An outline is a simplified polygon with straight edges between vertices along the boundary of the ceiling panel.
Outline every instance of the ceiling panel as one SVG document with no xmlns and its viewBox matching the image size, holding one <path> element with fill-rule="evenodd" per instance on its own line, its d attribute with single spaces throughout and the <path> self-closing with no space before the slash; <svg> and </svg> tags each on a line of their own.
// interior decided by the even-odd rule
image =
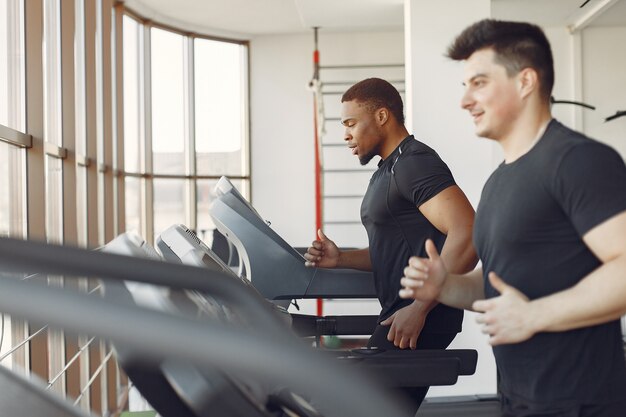
<svg viewBox="0 0 626 417">
<path fill-rule="evenodd" d="M 532 22 L 545 27 L 568 26 L 577 21 L 592 9 L 603 4 L 613 3 L 602 13 L 592 20 L 589 26 L 610 25 L 626 25 L 626 0 L 615 1 L 599 0 L 591 0 L 585 4 L 585 0 L 492 0 L 492 16 L 497 19 Z"/>
</svg>

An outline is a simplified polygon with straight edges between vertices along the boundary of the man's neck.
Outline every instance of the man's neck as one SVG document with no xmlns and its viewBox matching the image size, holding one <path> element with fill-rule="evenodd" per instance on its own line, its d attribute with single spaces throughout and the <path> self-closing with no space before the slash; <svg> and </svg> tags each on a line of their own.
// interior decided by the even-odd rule
<svg viewBox="0 0 626 417">
<path fill-rule="evenodd" d="M 511 163 L 518 159 L 530 151 L 542 137 L 548 124 L 553 117 L 548 109 L 541 110 L 543 111 L 531 113 L 523 117 L 518 118 L 515 122 L 513 127 L 508 135 L 498 141 L 502 147 L 505 159 L 505 163 Z"/>
<path fill-rule="evenodd" d="M 386 138 L 381 145 L 380 153 L 379 155 L 383 160 L 387 158 L 409 134 L 405 127 L 401 126 L 388 133 L 387 138 Z"/>
</svg>

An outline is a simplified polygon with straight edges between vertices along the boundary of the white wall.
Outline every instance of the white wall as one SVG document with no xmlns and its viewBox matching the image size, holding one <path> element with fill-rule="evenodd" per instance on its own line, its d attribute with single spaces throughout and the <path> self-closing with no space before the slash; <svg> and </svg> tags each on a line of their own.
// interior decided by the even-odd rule
<svg viewBox="0 0 626 417">
<path fill-rule="evenodd" d="M 553 96 L 558 100 L 577 100 L 575 84 L 577 80 L 576 66 L 574 62 L 574 57 L 575 39 L 565 27 L 543 27 L 544 31 L 551 44 L 555 69 L 555 82 L 553 90 Z M 575 129 L 578 106 L 563 104 L 555 104 L 552 108 L 552 113 L 554 117 L 564 124 Z"/>
<path fill-rule="evenodd" d="M 293 246 L 308 246 L 315 236 L 314 187 L 314 142 L 313 97 L 307 86 L 312 76 L 313 33 L 306 35 L 261 36 L 251 39 L 250 47 L 252 201 L 262 216 L 271 221 L 273 228 Z M 403 33 L 399 31 L 364 33 L 326 33 L 321 29 L 319 35 L 319 47 L 322 65 L 397 63 L 404 63 Z M 328 124 L 326 141 L 343 142 L 341 125 L 336 121 L 337 128 Z M 327 113 L 336 118 L 341 96 L 330 96 L 325 100 Z M 384 76 L 379 69 L 365 69 L 350 73 L 357 80 L 371 76 Z M 361 230 L 358 241 L 337 241 L 342 246 L 361 246 L 367 243 Z M 321 80 L 345 76 L 338 72 L 322 71 Z M 366 184 L 354 183 L 355 191 L 364 192 Z M 358 161 L 353 157 L 354 169 L 359 167 Z"/>
<path fill-rule="evenodd" d="M 312 36 L 291 35 L 287 36 L 265 36 L 252 39 L 250 43 L 250 97 L 252 202 L 261 215 L 272 223 L 272 227 L 293 246 L 306 246 L 313 240 L 315 223 L 314 200 L 314 178 L 313 101 L 311 92 L 306 89 L 312 74 L 312 55 L 313 45 Z"/>
<path fill-rule="evenodd" d="M 447 47 L 464 28 L 475 21 L 490 16 L 490 0 L 472 0 L 461 2 L 450 0 L 442 0 L 435 2 L 424 0 L 406 0 L 405 5 L 405 19 L 408 93 L 411 109 L 407 115 L 417 138 L 432 146 L 448 164 L 458 184 L 464 191 L 474 206 L 478 203 L 483 184 L 500 159 L 499 151 L 494 144 L 475 137 L 471 119 L 460 107 L 461 95 L 463 91 L 461 65 L 444 57 Z M 479 356 L 476 374 L 460 378 L 455 386 L 431 387 L 429 396 L 488 394 L 496 392 L 496 369 L 491 349 L 475 322 L 475 314 L 466 312 L 462 331 L 452 343 L 452 348 L 477 349 Z"/>
<path fill-rule="evenodd" d="M 411 112 L 409 118 L 417 138 L 432 146 L 449 165 L 457 182 L 475 207 L 477 205 L 484 182 L 493 169 L 495 145 L 483 139 L 477 139 L 473 133 L 473 125 L 471 119 L 460 107 L 460 101 L 463 90 L 461 64 L 447 59 L 444 55 L 449 44 L 468 25 L 490 15 L 490 0 L 475 0 L 460 2 L 452 0 L 443 0 L 435 2 L 424 0 L 407 0 L 405 14 L 407 54 L 408 81 L 411 94 Z"/>
<path fill-rule="evenodd" d="M 584 111 L 584 132 L 591 137 L 606 143 L 618 150 L 624 159 L 626 156 L 626 116 L 609 122 L 604 122 L 605 118 L 612 115 L 618 110 L 626 110 L 626 47 L 626 27 L 590 27 L 583 30 L 582 35 L 582 51 L 583 63 L 582 67 L 583 97 L 585 101 L 597 107 L 597 111 Z"/>
<path fill-rule="evenodd" d="M 315 235 L 314 186 L 314 143 L 313 94 L 306 88 L 313 74 L 312 54 L 314 47 L 312 33 L 308 35 L 261 36 L 251 40 L 250 47 L 252 201 L 259 212 L 285 240 L 293 246 L 309 246 Z M 329 33 L 319 30 L 319 48 L 322 65 L 360 65 L 404 63 L 404 40 L 402 31 L 391 31 L 368 33 Z M 378 314 L 380 307 L 376 300 L 337 300 L 324 304 L 324 314 Z M 397 76 L 398 69 L 367 68 L 347 71 L 322 70 L 320 78 L 324 81 L 354 81 L 373 76 L 388 78 Z M 367 245 L 366 232 L 360 224 L 347 227 L 327 226 L 325 232 L 341 246 L 362 247 Z M 326 189 L 341 187 L 344 194 L 364 194 L 369 178 L 368 173 L 329 176 L 333 183 L 325 184 Z M 333 200 L 326 207 L 345 213 L 325 213 L 325 218 L 333 219 L 347 215 L 351 220 L 359 220 L 359 199 L 338 204 Z M 326 164 L 341 164 L 345 168 L 361 168 L 356 157 L 352 157 L 347 148 L 331 148 L 325 154 L 334 158 Z M 328 121 L 324 142 L 343 142 L 343 130 L 339 122 Z M 339 117 L 340 95 L 325 96 L 325 112 L 328 117 Z M 301 300 L 301 313 L 315 313 L 314 300 Z M 399 77 L 405 75 L 400 67 Z M 374 166 L 375 160 L 368 165 Z"/>
</svg>

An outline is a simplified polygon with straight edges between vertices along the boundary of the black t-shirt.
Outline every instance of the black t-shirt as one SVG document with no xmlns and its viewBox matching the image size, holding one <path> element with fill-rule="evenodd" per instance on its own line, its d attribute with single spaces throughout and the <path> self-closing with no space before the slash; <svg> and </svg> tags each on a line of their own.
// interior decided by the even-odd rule
<svg viewBox="0 0 626 417">
<path fill-rule="evenodd" d="M 385 319 L 400 308 L 410 304 L 412 300 L 404 300 L 399 297 L 400 281 L 409 258 L 416 255 L 426 257 L 424 245 L 428 238 L 432 239 L 440 251 L 445 241 L 445 236 L 433 226 L 419 210 L 418 207 L 445 189 L 455 184 L 452 174 L 446 165 L 433 150 L 424 144 L 415 140 L 413 136 L 408 136 L 386 159 L 380 161 L 378 170 L 374 172 L 361 206 L 361 219 L 368 233 L 370 255 L 378 298 L 382 307 L 380 319 Z M 447 332 L 457 332 L 461 330 L 462 311 L 439 304 L 429 313 L 423 332 L 434 333 Z"/>
<path fill-rule="evenodd" d="M 527 153 L 512 163 L 500 165 L 485 184 L 477 212 L 474 230 L 474 243 L 483 265 L 486 298 L 499 295 L 487 280 L 488 272 L 493 271 L 532 300 L 572 287 L 601 264 L 581 239 L 590 229 L 626 209 L 626 170 L 622 158 L 611 148 L 571 130 L 553 119 L 538 143 Z M 572 405 L 609 403 L 623 397 L 626 390 L 626 369 L 619 321 L 562 332 L 540 333 L 521 343 L 493 347 L 500 376 L 500 390 L 514 402 L 526 404 L 531 410 L 553 410 Z"/>
</svg>

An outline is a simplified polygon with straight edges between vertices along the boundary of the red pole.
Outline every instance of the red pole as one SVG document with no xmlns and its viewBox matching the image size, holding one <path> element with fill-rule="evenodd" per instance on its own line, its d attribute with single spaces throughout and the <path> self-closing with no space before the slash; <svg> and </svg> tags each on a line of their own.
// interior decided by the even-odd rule
<svg viewBox="0 0 626 417">
<path fill-rule="evenodd" d="M 314 131 L 315 159 L 315 204 L 316 220 L 315 239 L 317 239 L 317 230 L 322 229 L 322 180 L 320 146 L 320 139 L 318 133 L 318 113 L 317 94 L 314 94 Z M 317 26 L 314 30 L 314 36 L 315 48 L 313 53 L 314 73 L 314 81 L 319 80 L 319 67 L 320 57 L 318 49 L 318 38 L 317 36 L 318 30 Z M 323 299 L 317 299 L 317 316 L 323 316 Z"/>
</svg>

